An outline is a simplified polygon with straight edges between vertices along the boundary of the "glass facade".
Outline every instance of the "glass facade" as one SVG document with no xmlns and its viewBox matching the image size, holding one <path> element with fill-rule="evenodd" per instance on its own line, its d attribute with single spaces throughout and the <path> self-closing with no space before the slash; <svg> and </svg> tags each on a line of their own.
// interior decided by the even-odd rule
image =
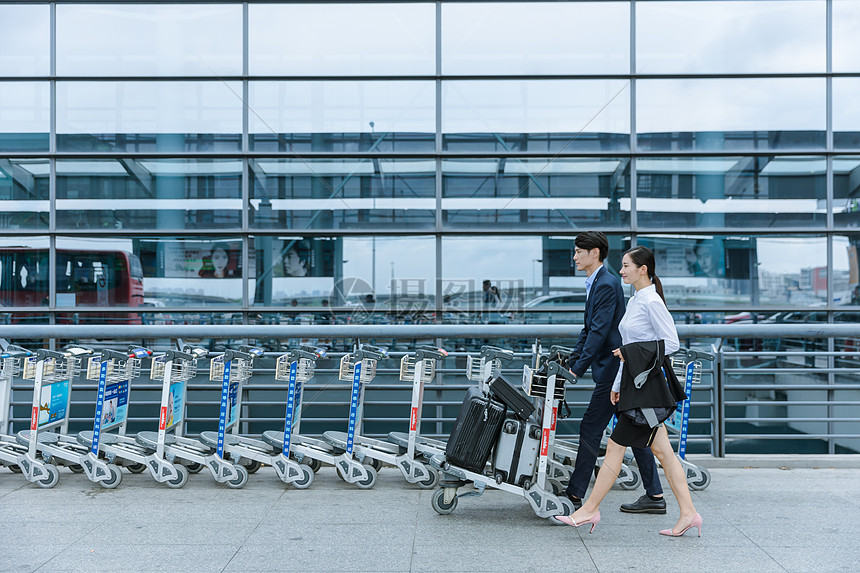
<svg viewBox="0 0 860 573">
<path fill-rule="evenodd" d="M 0 8 L 0 301 L 3 321 L 64 323 L 77 321 L 257 323 L 354 320 L 357 305 L 389 322 L 579 321 L 584 278 L 571 263 L 572 239 L 583 229 L 603 230 L 611 240 L 610 266 L 617 268 L 622 250 L 639 243 L 654 247 L 670 304 L 680 322 L 733 322 L 743 315 L 765 320 L 817 307 L 817 320 L 838 321 L 860 312 L 860 203 L 860 56 L 858 3 L 848 0 L 607 0 L 558 2 L 428 2 L 4 3 Z M 484 279 L 500 289 L 493 313 L 485 311 Z"/>
</svg>

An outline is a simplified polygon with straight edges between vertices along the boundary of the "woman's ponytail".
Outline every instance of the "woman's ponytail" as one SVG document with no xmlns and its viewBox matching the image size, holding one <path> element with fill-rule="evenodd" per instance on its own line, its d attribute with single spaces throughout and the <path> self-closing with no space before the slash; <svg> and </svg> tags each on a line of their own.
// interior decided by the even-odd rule
<svg viewBox="0 0 860 573">
<path fill-rule="evenodd" d="M 655 287 L 656 292 L 667 306 L 668 307 L 664 294 L 662 284 L 660 280 L 656 274 L 652 274 L 651 279 Z"/>
</svg>

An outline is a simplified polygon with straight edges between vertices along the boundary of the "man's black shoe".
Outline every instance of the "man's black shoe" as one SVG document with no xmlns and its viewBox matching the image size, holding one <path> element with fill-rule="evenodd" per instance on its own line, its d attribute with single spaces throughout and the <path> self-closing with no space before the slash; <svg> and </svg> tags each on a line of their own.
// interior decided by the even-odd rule
<svg viewBox="0 0 860 573">
<path fill-rule="evenodd" d="M 582 506 L 582 499 L 576 498 L 570 494 L 569 493 L 565 493 L 565 495 L 571 502 L 573 504 L 574 510 L 579 510 Z"/>
<path fill-rule="evenodd" d="M 628 513 L 640 513 L 663 514 L 667 513 L 665 499 L 653 500 L 647 495 L 642 495 L 636 502 L 628 504 L 622 504 L 620 507 L 620 511 Z"/>
</svg>

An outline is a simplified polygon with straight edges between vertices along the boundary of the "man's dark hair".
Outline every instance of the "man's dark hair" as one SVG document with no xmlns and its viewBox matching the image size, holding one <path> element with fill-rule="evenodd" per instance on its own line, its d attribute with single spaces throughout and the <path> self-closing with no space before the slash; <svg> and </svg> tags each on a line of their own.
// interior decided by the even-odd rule
<svg viewBox="0 0 860 573">
<path fill-rule="evenodd" d="M 587 231 L 576 236 L 574 243 L 576 247 L 584 250 L 589 251 L 595 248 L 599 248 L 599 259 L 602 263 L 608 254 L 609 248 L 608 240 L 603 232 Z"/>
</svg>

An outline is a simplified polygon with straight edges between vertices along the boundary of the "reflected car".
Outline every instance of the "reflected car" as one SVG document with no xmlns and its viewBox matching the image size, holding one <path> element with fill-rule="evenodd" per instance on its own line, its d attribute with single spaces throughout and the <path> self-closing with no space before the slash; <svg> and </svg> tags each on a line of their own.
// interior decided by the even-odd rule
<svg viewBox="0 0 860 573">
<path fill-rule="evenodd" d="M 577 293 L 549 294 L 537 297 L 524 303 L 522 309 L 523 323 L 541 324 L 564 323 L 581 323 L 584 319 L 583 315 L 586 299 L 585 292 Z M 565 312 L 554 312 L 556 311 L 567 311 Z"/>
</svg>

